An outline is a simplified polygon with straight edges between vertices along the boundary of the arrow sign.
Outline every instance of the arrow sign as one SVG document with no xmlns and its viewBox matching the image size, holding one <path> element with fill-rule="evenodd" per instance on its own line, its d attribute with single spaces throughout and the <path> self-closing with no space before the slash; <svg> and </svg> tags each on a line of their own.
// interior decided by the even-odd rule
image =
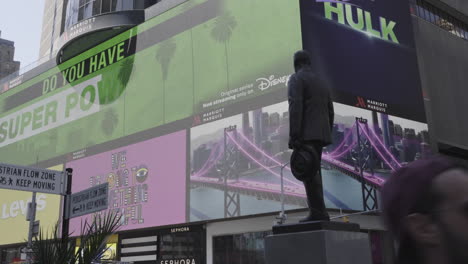
<svg viewBox="0 0 468 264">
<path fill-rule="evenodd" d="M 0 163 L 0 189 L 8 189 L 24 191 L 57 194 L 63 194 L 64 190 L 63 189 L 63 172 L 29 167 L 6 164 Z"/>
<path fill-rule="evenodd" d="M 108 183 L 98 185 L 76 193 L 72 194 L 69 200 L 70 202 L 68 209 L 66 213 L 66 218 L 68 219 L 88 214 L 107 209 L 108 207 Z"/>
</svg>

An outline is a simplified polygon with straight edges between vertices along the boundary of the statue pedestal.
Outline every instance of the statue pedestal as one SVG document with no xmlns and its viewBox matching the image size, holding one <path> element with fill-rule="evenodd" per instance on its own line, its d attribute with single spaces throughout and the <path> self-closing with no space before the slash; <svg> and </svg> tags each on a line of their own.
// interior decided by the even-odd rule
<svg viewBox="0 0 468 264">
<path fill-rule="evenodd" d="M 358 224 L 331 222 L 311 222 L 295 224 L 279 225 L 273 227 L 273 235 L 269 236 L 265 238 L 265 251 L 267 264 L 298 264 L 302 263 L 325 264 L 347 264 L 352 263 L 367 264 L 371 264 L 371 254 L 368 235 L 364 233 L 359 232 L 360 228 Z"/>
</svg>

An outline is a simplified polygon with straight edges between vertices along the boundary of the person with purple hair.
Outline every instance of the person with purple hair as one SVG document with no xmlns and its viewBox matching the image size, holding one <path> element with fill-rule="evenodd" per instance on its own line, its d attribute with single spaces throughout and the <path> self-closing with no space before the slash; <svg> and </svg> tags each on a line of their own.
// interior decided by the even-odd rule
<svg viewBox="0 0 468 264">
<path fill-rule="evenodd" d="M 460 264 L 468 263 L 468 168 L 464 165 L 442 157 L 437 157 L 425 160 L 419 160 L 397 170 L 382 187 L 382 201 L 384 221 L 398 243 L 397 264 Z"/>
</svg>

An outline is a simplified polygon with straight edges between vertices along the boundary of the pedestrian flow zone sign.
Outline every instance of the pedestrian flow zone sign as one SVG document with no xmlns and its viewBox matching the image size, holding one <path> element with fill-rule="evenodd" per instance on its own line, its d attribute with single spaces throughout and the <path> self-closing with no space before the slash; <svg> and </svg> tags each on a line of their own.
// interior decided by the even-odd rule
<svg viewBox="0 0 468 264">
<path fill-rule="evenodd" d="M 65 178 L 63 172 L 37 168 L 13 165 L 5 164 L 0 163 L 0 189 L 8 189 L 24 191 L 57 194 L 64 194 L 64 182 Z"/>
<path fill-rule="evenodd" d="M 104 183 L 70 195 L 68 209 L 66 213 L 66 218 L 68 219 L 88 214 L 99 211 L 104 210 L 108 208 L 108 183 Z"/>
</svg>

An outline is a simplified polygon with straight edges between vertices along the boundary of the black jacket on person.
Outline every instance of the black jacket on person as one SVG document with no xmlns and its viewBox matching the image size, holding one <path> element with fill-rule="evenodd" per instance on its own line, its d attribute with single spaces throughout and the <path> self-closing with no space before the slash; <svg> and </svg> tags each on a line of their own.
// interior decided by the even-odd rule
<svg viewBox="0 0 468 264">
<path fill-rule="evenodd" d="M 298 141 L 317 141 L 322 142 L 324 147 L 332 143 L 331 134 L 333 126 L 334 116 L 333 104 L 330 91 L 325 82 L 314 72 L 310 66 L 303 66 L 296 71 L 290 78 L 288 85 L 289 117 L 290 123 L 290 142 Z"/>
</svg>

